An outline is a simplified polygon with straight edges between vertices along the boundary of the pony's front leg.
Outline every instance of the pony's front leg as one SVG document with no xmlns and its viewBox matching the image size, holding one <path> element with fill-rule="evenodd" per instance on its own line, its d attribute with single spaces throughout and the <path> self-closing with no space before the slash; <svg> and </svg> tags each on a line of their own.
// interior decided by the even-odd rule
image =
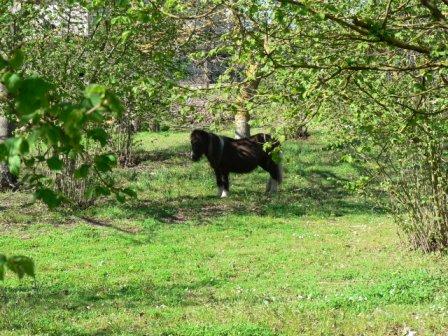
<svg viewBox="0 0 448 336">
<path fill-rule="evenodd" d="M 224 196 L 223 195 L 224 189 L 224 185 L 223 181 L 222 174 L 219 170 L 215 170 L 215 174 L 217 186 L 218 188 L 218 192 L 217 196 L 220 197 L 226 197 Z"/>
<path fill-rule="evenodd" d="M 223 173 L 222 176 L 223 186 L 223 190 L 221 196 L 223 198 L 228 196 L 229 194 L 229 173 Z"/>
</svg>

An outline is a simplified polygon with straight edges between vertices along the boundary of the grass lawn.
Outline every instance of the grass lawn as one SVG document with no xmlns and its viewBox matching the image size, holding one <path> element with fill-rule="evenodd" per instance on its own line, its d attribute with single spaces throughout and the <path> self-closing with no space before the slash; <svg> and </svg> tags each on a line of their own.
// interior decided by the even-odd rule
<svg viewBox="0 0 448 336">
<path fill-rule="evenodd" d="M 340 162 L 335 154 L 325 150 L 326 140 L 324 134 L 316 132 L 309 140 L 285 144 L 285 182 L 279 195 L 268 197 L 263 193 L 268 174 L 260 170 L 249 175 L 231 176 L 231 198 L 222 200 L 215 197 L 214 178 L 206 162 L 189 162 L 188 133 L 140 134 L 138 138 L 147 154 L 148 160 L 135 167 L 118 172 L 139 191 L 139 200 L 121 205 L 110 200 L 80 212 L 50 212 L 39 204 L 30 204 L 31 197 L 22 193 L 0 194 L 0 253 L 31 255 L 37 262 L 37 282 L 27 279 L 20 282 L 9 272 L 6 282 L 0 283 L 0 335 L 267 335 L 413 335 L 442 335 L 448 333 L 448 258 L 440 255 L 426 255 L 409 250 L 403 245 L 389 216 L 366 199 L 347 192 L 342 184 L 357 174 L 353 168 Z"/>
</svg>

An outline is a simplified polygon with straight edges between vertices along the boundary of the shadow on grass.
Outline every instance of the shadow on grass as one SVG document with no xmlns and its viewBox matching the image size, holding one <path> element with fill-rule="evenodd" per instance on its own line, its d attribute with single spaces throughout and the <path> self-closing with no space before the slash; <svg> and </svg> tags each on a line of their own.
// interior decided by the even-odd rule
<svg viewBox="0 0 448 336">
<path fill-rule="evenodd" d="M 122 233 L 131 234 L 136 233 L 136 231 L 134 230 L 128 229 L 124 229 L 113 224 L 109 222 L 103 221 L 85 216 L 79 216 L 79 218 L 86 222 L 86 223 L 91 225 L 94 226 L 110 228 L 118 231 Z"/>
<path fill-rule="evenodd" d="M 295 188 L 289 185 L 288 189 L 282 191 L 283 195 L 268 196 L 261 194 L 252 194 L 247 196 L 241 191 L 232 194 L 229 199 L 221 200 L 214 196 L 200 197 L 184 196 L 168 199 L 161 201 L 147 200 L 131 205 L 125 205 L 126 213 L 132 213 L 135 218 L 154 218 L 165 223 L 176 223 L 191 220 L 196 220 L 200 222 L 207 222 L 217 217 L 226 215 L 267 216 L 279 218 L 295 217 L 309 215 L 334 216 L 341 216 L 351 214 L 376 213 L 385 213 L 383 209 L 365 200 L 350 199 L 335 186 L 326 186 L 302 188 Z"/>
<path fill-rule="evenodd" d="M 112 307 L 126 307 L 126 311 L 132 311 L 141 318 L 145 318 L 145 313 L 141 311 L 141 307 L 149 307 L 162 310 L 167 308 L 203 306 L 204 304 L 223 305 L 243 299 L 236 295 L 228 295 L 224 298 L 214 295 L 214 291 L 229 281 L 229 279 L 205 278 L 190 282 L 156 284 L 140 280 L 124 285 L 115 285 L 84 287 L 49 286 L 33 288 L 25 286 L 17 287 L 4 287 L 0 293 L 0 302 L 2 306 L 14 305 L 14 310 L 33 311 L 31 315 L 26 317 L 26 324 L 6 316 L 3 322 L 3 330 L 13 330 L 18 331 L 24 328 L 38 333 L 64 335 L 108 335 L 113 334 L 112 330 L 105 329 L 90 333 L 76 328 L 70 316 L 77 315 L 81 317 L 85 314 L 95 311 L 98 316 L 110 314 L 114 316 L 117 310 Z M 55 318 L 59 319 L 64 316 L 71 321 L 63 321 L 64 317 L 57 323 L 50 325 L 44 321 L 34 318 L 40 316 L 44 311 L 46 318 Z M 108 328 L 114 329 L 113 322 Z"/>
<path fill-rule="evenodd" d="M 148 162 L 160 162 L 158 163 L 168 162 L 178 158 L 189 158 L 190 151 L 189 146 L 185 144 L 186 145 L 181 145 L 167 149 L 161 150 L 155 150 L 149 151 L 140 149 L 133 155 L 132 166 L 136 166 L 143 163 Z"/>
<path fill-rule="evenodd" d="M 88 306 L 96 303 L 118 299 L 126 301 L 128 297 L 129 299 L 127 306 L 139 306 L 144 302 L 157 306 L 163 305 L 168 306 L 180 306 L 201 305 L 203 302 L 201 295 L 191 295 L 191 292 L 199 292 L 213 288 L 218 288 L 228 282 L 229 279 L 205 278 L 194 282 L 182 283 L 168 283 L 161 285 L 150 282 L 136 281 L 130 284 L 111 286 L 105 286 L 85 288 L 38 287 L 33 288 L 25 286 L 17 287 L 5 287 L 0 294 L 0 303 L 5 304 L 12 302 L 32 306 L 38 309 L 40 305 L 48 308 L 73 310 L 89 308 Z M 231 297 L 225 299 L 225 302 L 233 299 Z M 215 299 L 216 304 L 223 299 Z M 133 299 L 137 301 L 132 303 Z"/>
<path fill-rule="evenodd" d="M 189 194 L 186 189 L 185 195 L 175 196 L 166 195 L 158 199 L 147 198 L 136 202 L 119 205 L 122 212 L 114 216 L 144 220 L 148 218 L 153 218 L 162 223 L 169 224 L 180 223 L 191 220 L 196 221 L 200 224 L 209 222 L 216 218 L 227 215 L 262 216 L 268 216 L 276 218 L 298 217 L 307 215 L 328 216 L 340 216 L 354 214 L 385 213 L 385 209 L 370 200 L 356 195 L 347 189 L 345 185 L 352 178 L 344 170 L 332 152 L 323 152 L 318 144 L 305 144 L 307 148 L 301 148 L 301 143 L 295 143 L 287 148 L 289 157 L 294 159 L 286 174 L 286 182 L 278 194 L 270 196 L 263 193 L 264 179 L 268 177 L 264 171 L 263 183 L 260 179 L 261 174 L 257 173 L 253 176 L 238 180 L 240 185 L 231 187 L 231 196 L 226 199 L 220 199 L 214 195 L 214 189 L 210 190 L 210 196 L 196 196 Z M 180 164 L 177 158 L 186 155 L 186 146 L 180 146 L 170 150 L 152 153 L 153 159 L 160 163 L 168 161 L 174 166 Z M 306 153 L 320 154 L 310 160 Z M 183 163 L 190 164 L 188 159 L 182 157 Z M 211 172 L 209 179 L 214 180 Z M 260 180 L 260 185 L 253 183 Z M 196 183 L 194 179 L 188 183 Z"/>
</svg>

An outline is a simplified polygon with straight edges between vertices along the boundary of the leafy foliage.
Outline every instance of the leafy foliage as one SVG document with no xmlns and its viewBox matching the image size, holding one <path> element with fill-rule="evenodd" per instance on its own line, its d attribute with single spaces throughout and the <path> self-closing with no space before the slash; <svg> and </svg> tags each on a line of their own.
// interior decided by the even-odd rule
<svg viewBox="0 0 448 336">
<path fill-rule="evenodd" d="M 290 19 L 297 25 L 296 33 L 304 37 L 300 42 L 301 49 L 293 50 L 291 45 L 286 44 L 271 54 L 272 61 L 278 66 L 308 73 L 307 87 L 303 97 L 320 109 L 320 116 L 333 125 L 333 131 L 352 162 L 362 168 L 365 175 L 359 181 L 358 187 L 374 186 L 389 193 L 391 209 L 412 246 L 426 251 L 443 250 L 448 246 L 448 211 L 447 204 L 448 190 L 447 155 L 446 140 L 448 135 L 446 101 L 445 97 L 447 68 L 445 54 L 439 52 L 441 41 L 446 41 L 447 37 L 443 27 L 446 19 L 442 12 L 433 16 L 443 4 L 422 2 L 416 5 L 404 2 L 388 2 L 378 6 L 368 3 L 361 3 L 357 6 L 341 2 L 330 6 L 298 1 L 282 1 L 279 10 L 289 10 Z M 431 34 L 420 34 L 427 27 L 431 27 Z M 411 16 L 416 24 L 406 24 Z M 291 42 L 299 45 L 299 41 L 290 38 Z"/>
<path fill-rule="evenodd" d="M 61 171 L 68 160 L 86 159 L 75 171 L 77 178 L 86 178 L 90 166 L 101 184 L 92 186 L 93 191 L 102 188 L 102 195 L 113 193 L 123 195 L 114 185 L 112 176 L 104 177 L 103 174 L 109 174 L 116 165 L 117 158 L 111 154 L 98 154 L 89 160 L 87 155 L 86 140 L 91 139 L 104 147 L 110 136 L 101 128 L 104 123 L 115 118 L 120 118 L 123 111 L 121 104 L 113 94 L 103 86 L 94 84 L 89 86 L 85 89 L 84 96 L 80 103 L 61 102 L 53 86 L 42 78 L 37 76 L 27 77 L 14 70 L 21 67 L 16 57 L 24 58 L 21 52 L 15 52 L 10 58 L 2 60 L 1 78 L 7 92 L 9 107 L 7 111 L 7 117 L 12 119 L 22 131 L 0 144 L 0 161 L 6 161 L 12 173 L 18 175 L 24 164 L 32 167 L 34 171 L 25 173 L 24 178 L 35 191 L 36 198 L 42 200 L 51 208 L 58 206 L 64 200 L 64 196 L 54 190 L 54 181 L 46 175 L 38 172 L 37 167 L 40 163 L 46 165 L 50 171 Z M 37 146 L 44 146 L 44 152 L 39 152 Z M 94 192 L 86 195 L 95 196 Z"/>
<path fill-rule="evenodd" d="M 65 132 L 72 137 L 81 136 L 76 130 L 87 123 L 92 123 L 82 134 L 83 155 L 66 156 L 50 159 L 48 167 L 55 182 L 54 190 L 71 200 L 77 207 L 91 204 L 90 200 L 86 200 L 85 194 L 93 195 L 96 188 L 105 183 L 97 183 L 95 157 L 107 152 L 117 156 L 116 162 L 125 165 L 133 163 L 134 131 L 147 127 L 148 120 L 159 120 L 164 118 L 171 83 L 176 74 L 174 63 L 176 43 L 169 43 L 175 39 L 176 25 L 150 6 L 140 3 L 97 1 L 93 2 L 75 1 L 64 1 L 57 3 L 42 3 L 37 6 L 30 2 L 22 2 L 17 6 L 11 1 L 0 3 L 0 50 L 19 50 L 16 57 L 10 57 L 9 64 L 23 77 L 33 81 L 45 79 L 45 83 L 33 83 L 43 91 L 51 91 L 52 98 L 64 102 L 86 102 L 93 108 L 100 108 L 103 101 L 112 114 L 106 117 L 99 115 L 98 111 L 92 111 L 88 120 L 79 112 L 65 112 Z M 49 127 L 47 136 L 55 141 L 57 129 Z M 40 142 L 34 148 L 42 153 L 48 149 Z M 11 161 L 13 167 L 18 167 L 18 157 Z M 114 96 L 107 93 L 106 87 L 114 89 Z M 13 76 L 10 81 L 12 86 L 17 81 L 17 76 Z M 73 21 L 64 19 L 68 16 L 74 17 Z M 30 169 L 35 164 L 28 160 Z M 16 127 L 17 134 L 24 130 Z M 46 88 L 48 82 L 52 88 Z M 100 162 L 100 169 L 105 167 Z M 113 181 L 109 176 L 106 180 Z"/>
</svg>

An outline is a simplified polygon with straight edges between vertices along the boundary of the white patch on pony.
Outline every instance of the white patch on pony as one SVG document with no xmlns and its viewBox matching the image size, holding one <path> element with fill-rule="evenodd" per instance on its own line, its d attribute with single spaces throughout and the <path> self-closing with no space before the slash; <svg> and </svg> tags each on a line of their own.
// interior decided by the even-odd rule
<svg viewBox="0 0 448 336">
<path fill-rule="evenodd" d="M 228 191 L 224 189 L 221 195 L 221 198 L 225 198 L 229 196 L 229 192 Z"/>
</svg>

